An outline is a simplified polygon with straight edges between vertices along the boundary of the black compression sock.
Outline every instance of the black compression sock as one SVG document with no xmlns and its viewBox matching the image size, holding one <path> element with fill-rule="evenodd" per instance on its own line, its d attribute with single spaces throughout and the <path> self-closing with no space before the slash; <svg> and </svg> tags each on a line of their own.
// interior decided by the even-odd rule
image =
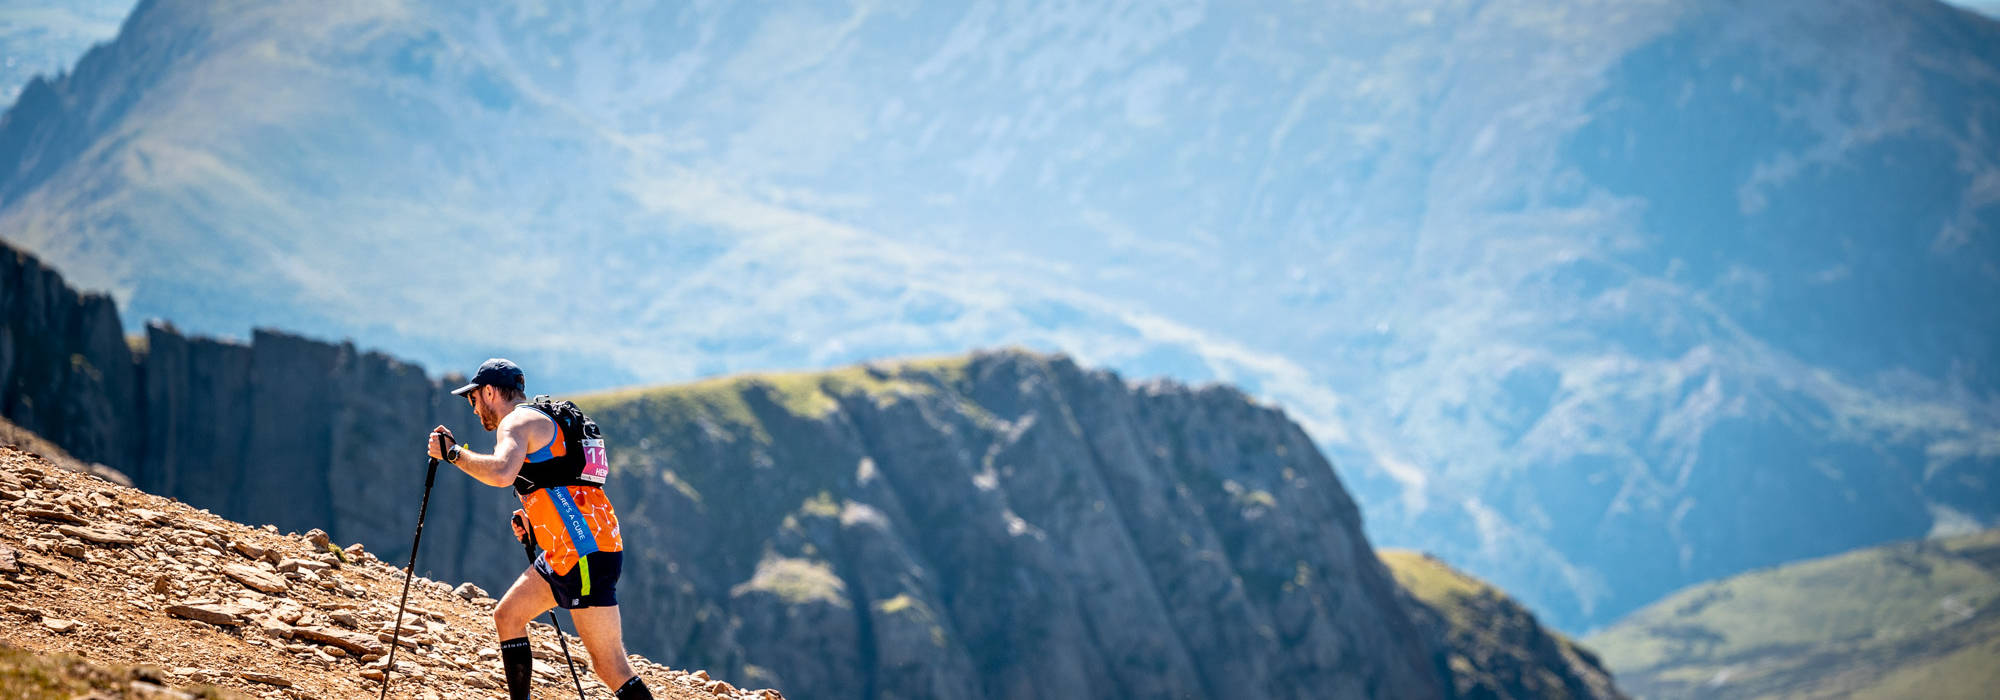
<svg viewBox="0 0 2000 700">
<path fill-rule="evenodd" d="M 528 700 L 533 670 L 532 666 L 533 660 L 528 637 L 521 637 L 500 641 L 500 651 L 504 674 L 508 686 L 510 700 Z"/>
<path fill-rule="evenodd" d="M 634 676 L 622 685 L 615 693 L 617 700 L 654 700 L 646 684 L 638 676 Z"/>
</svg>

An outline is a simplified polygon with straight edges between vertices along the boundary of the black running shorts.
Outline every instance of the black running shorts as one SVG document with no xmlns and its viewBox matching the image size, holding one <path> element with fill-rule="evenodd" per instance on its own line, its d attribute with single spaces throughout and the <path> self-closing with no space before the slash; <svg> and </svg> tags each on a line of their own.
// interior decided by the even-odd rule
<svg viewBox="0 0 2000 700">
<path fill-rule="evenodd" d="M 549 585 L 558 607 L 569 609 L 616 606 L 615 586 L 620 576 L 623 552 L 607 552 L 599 551 L 586 555 L 566 574 L 556 575 L 546 562 L 546 555 L 538 556 L 533 568 Z"/>
</svg>

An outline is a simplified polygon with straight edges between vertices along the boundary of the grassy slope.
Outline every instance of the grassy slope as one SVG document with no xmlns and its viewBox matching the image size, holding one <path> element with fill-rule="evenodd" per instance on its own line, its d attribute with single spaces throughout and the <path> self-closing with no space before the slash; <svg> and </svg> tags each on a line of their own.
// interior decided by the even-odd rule
<svg viewBox="0 0 2000 700">
<path fill-rule="evenodd" d="M 1857 697 L 1988 697 L 2000 683 L 2000 529 L 1946 540 L 1891 545 L 1783 566 L 1684 589 L 1634 614 L 1590 639 L 1628 690 L 1645 697 L 1755 697 L 1835 694 Z"/>
<path fill-rule="evenodd" d="M 1604 697 L 1615 693 L 1591 652 L 1554 629 L 1540 628 L 1558 651 L 1547 655 L 1526 641 L 1537 637 L 1530 628 L 1535 622 L 1531 613 L 1499 588 L 1455 570 L 1442 561 L 1417 551 L 1388 549 L 1377 553 L 1402 588 L 1443 617 L 1446 642 L 1451 648 L 1449 662 L 1461 695 L 1478 696 L 1489 691 L 1504 696 L 1567 697 L 1576 690 L 1549 665 L 1557 654 L 1583 682 Z"/>
<path fill-rule="evenodd" d="M 704 543 L 725 580 L 755 573 L 742 587 L 769 590 L 789 600 L 820 598 L 845 606 L 829 561 L 783 557 L 769 551 L 771 532 L 796 529 L 800 520 L 837 517 L 840 509 L 832 495 L 854 476 L 855 464 L 820 453 L 826 443 L 810 438 L 837 409 L 839 401 L 862 398 L 886 404 L 912 397 L 961 393 L 966 369 L 975 354 L 872 363 L 817 371 L 746 373 L 684 384 L 643 387 L 574 397 L 579 406 L 609 428 L 606 437 L 640 449 L 611 450 L 614 468 L 636 502 L 631 508 L 620 506 L 620 519 L 636 523 L 650 519 L 641 484 L 657 480 L 677 491 L 715 527 L 714 540 Z M 787 468 L 749 476 L 728 467 L 743 464 L 786 464 Z M 959 409 L 975 416 L 984 412 L 963 399 Z M 774 434 L 801 439 L 774 441 Z"/>
</svg>

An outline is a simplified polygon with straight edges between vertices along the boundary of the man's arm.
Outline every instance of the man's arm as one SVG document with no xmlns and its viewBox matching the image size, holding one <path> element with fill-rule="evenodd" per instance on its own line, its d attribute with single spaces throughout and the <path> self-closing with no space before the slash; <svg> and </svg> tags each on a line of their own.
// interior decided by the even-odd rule
<svg viewBox="0 0 2000 700">
<path fill-rule="evenodd" d="M 553 438 L 553 425 L 538 419 L 539 415 L 516 410 L 504 418 L 496 431 L 495 453 L 482 454 L 460 445 L 459 457 L 454 464 L 468 475 L 485 484 L 501 487 L 511 486 L 522 465 L 528 450 L 528 445 L 534 442 L 545 442 Z M 440 456 L 439 448 L 433 440 L 433 456 Z"/>
</svg>

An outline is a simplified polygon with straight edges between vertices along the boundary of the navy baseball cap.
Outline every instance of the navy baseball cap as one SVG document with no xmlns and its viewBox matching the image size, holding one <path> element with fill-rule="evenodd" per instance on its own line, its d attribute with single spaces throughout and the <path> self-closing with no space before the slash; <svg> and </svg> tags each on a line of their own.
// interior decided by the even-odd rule
<svg viewBox="0 0 2000 700">
<path fill-rule="evenodd" d="M 461 397 L 483 385 L 506 387 L 525 390 L 524 374 L 520 368 L 509 360 L 502 358 L 491 358 L 480 365 L 471 382 L 451 392 L 454 395 Z"/>
</svg>

